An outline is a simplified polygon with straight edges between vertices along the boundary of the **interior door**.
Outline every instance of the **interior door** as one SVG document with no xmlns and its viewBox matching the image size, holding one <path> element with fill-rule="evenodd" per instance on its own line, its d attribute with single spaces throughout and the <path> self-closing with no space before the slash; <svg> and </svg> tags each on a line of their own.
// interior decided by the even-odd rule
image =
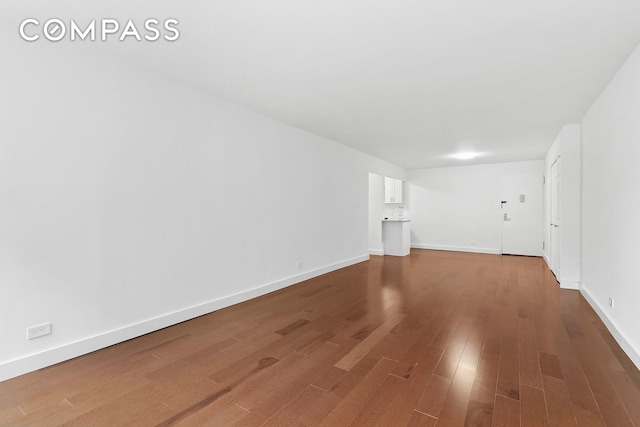
<svg viewBox="0 0 640 427">
<path fill-rule="evenodd" d="M 551 165 L 550 188 L 550 244 L 549 246 L 550 266 L 558 281 L 560 277 L 561 254 L 560 247 L 560 234 L 561 230 L 560 225 L 561 220 L 560 215 L 561 185 L 560 157 Z"/>
<path fill-rule="evenodd" d="M 541 174 L 529 174 L 527 175 L 506 175 L 501 177 L 502 205 L 501 213 L 502 233 L 502 253 L 515 255 L 542 256 L 543 186 L 543 179 Z"/>
</svg>

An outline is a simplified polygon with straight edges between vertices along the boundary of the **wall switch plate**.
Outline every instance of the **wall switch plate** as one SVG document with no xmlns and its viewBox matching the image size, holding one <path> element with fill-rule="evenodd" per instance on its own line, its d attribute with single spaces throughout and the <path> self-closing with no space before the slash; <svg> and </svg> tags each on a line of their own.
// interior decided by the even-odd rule
<svg viewBox="0 0 640 427">
<path fill-rule="evenodd" d="M 37 338 L 42 336 L 51 334 L 51 323 L 46 323 L 37 326 L 31 327 L 27 329 L 27 337 L 29 340 Z"/>
</svg>

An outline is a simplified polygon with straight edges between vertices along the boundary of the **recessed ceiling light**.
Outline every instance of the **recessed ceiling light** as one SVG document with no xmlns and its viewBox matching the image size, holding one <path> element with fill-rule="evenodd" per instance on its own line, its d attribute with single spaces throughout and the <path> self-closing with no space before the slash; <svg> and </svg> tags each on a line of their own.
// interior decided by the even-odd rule
<svg viewBox="0 0 640 427">
<path fill-rule="evenodd" d="M 468 160 L 476 157 L 479 154 L 472 152 L 462 152 L 455 154 L 453 157 L 460 160 Z"/>
</svg>

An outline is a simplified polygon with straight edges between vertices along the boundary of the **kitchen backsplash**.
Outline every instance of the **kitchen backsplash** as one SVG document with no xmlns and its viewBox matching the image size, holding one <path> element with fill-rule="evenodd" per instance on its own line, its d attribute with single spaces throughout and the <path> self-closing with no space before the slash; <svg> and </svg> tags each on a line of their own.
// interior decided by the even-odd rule
<svg viewBox="0 0 640 427">
<path fill-rule="evenodd" d="M 383 218 L 402 218 L 406 217 L 406 212 L 403 204 L 392 204 L 386 203 L 383 213 Z"/>
</svg>

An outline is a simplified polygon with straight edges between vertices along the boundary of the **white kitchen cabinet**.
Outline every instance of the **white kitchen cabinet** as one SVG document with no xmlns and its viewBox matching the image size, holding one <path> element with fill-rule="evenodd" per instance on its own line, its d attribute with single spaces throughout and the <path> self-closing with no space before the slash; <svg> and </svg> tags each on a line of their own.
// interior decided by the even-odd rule
<svg viewBox="0 0 640 427">
<path fill-rule="evenodd" d="M 383 239 L 384 255 L 403 256 L 410 255 L 410 221 L 406 219 L 400 219 L 398 220 L 383 220 Z"/>
<path fill-rule="evenodd" d="M 388 177 L 385 177 L 385 203 L 402 203 L 403 196 L 402 192 L 403 182 L 400 180 Z"/>
</svg>

